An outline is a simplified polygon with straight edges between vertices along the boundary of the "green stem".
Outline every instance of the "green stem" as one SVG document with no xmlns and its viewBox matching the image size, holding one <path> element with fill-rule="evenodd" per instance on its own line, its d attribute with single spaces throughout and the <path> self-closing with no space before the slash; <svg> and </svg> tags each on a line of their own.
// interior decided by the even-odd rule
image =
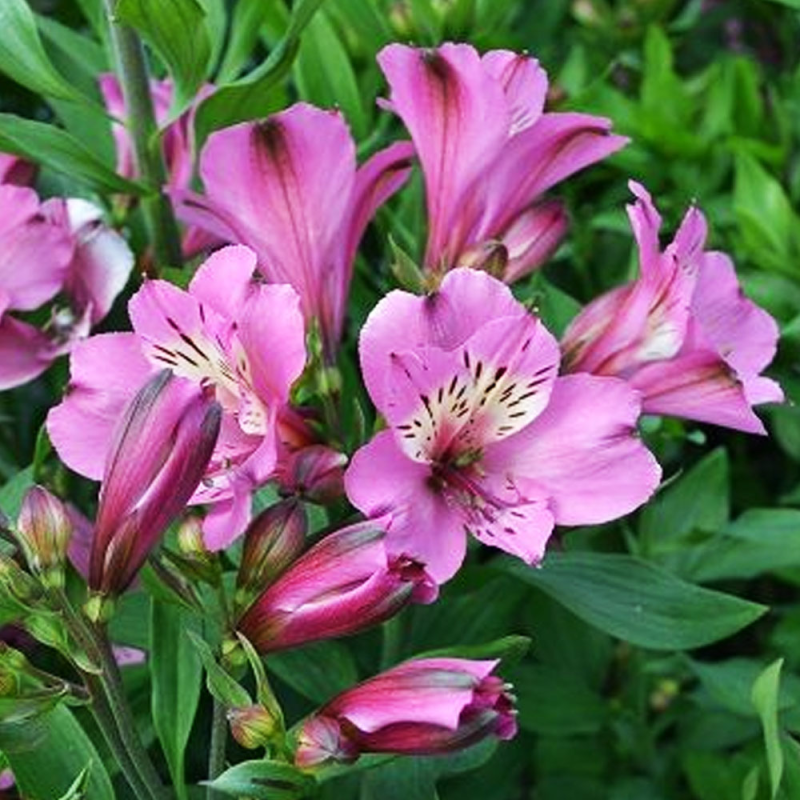
<svg viewBox="0 0 800 800">
<path fill-rule="evenodd" d="M 142 209 L 157 265 L 182 266 L 182 254 L 178 227 L 170 200 L 163 190 L 166 180 L 166 174 L 150 87 L 147 65 L 141 40 L 133 29 L 117 20 L 115 13 L 118 0 L 104 0 L 117 64 L 117 72 L 123 93 L 126 111 L 126 123 L 133 145 L 134 160 L 139 177 L 154 193 L 142 198 Z"/>
<path fill-rule="evenodd" d="M 102 629 L 95 629 L 96 641 L 98 645 L 102 670 L 102 682 L 122 741 L 138 772 L 147 786 L 153 798 L 163 798 L 163 784 L 140 738 L 125 695 L 120 672 L 109 643 Z"/>
<path fill-rule="evenodd" d="M 213 704 L 213 711 L 208 766 L 208 780 L 213 780 L 223 772 L 225 765 L 225 757 L 227 734 L 227 718 L 224 704 L 215 698 Z M 207 800 L 217 800 L 225 796 L 209 787 L 206 794 Z"/>
<path fill-rule="evenodd" d="M 85 679 L 91 699 L 91 710 L 94 718 L 108 745 L 111 752 L 133 792 L 138 800 L 155 800 L 149 789 L 140 776 L 135 765 L 131 760 L 117 729 L 113 712 L 109 704 L 102 684 L 96 677 L 87 675 Z"/>
</svg>

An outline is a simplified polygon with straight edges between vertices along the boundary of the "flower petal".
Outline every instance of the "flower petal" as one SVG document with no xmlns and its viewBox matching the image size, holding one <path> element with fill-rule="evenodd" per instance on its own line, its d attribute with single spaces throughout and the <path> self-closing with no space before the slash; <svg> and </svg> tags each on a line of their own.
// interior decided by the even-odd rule
<svg viewBox="0 0 800 800">
<path fill-rule="evenodd" d="M 442 261 L 447 267 L 460 250 L 464 238 L 482 210 L 469 204 L 477 196 L 468 194 L 474 182 L 494 159 L 508 137 L 511 124 L 509 108 L 500 83 L 483 64 L 476 50 L 469 45 L 448 43 L 434 50 L 423 50 L 395 44 L 389 45 L 378 54 L 378 61 L 391 87 L 389 107 L 402 118 L 411 135 L 423 168 L 430 227 L 425 262 L 426 266 L 437 267 Z"/>
<path fill-rule="evenodd" d="M 26 323 L 16 320 L 8 315 L 0 316 L 0 392 L 31 381 L 47 369 L 57 355 L 52 349 L 49 339 L 38 329 Z"/>
<path fill-rule="evenodd" d="M 506 50 L 493 50 L 484 54 L 481 60 L 488 72 L 500 82 L 511 110 L 511 135 L 535 124 L 543 113 L 548 87 L 547 74 L 536 59 L 528 55 Z"/>
<path fill-rule="evenodd" d="M 189 293 L 201 303 L 206 305 L 222 316 L 234 319 L 238 316 L 253 284 L 253 279 L 257 264 L 257 258 L 254 251 L 244 246 L 227 246 L 216 251 L 198 268 L 189 286 Z"/>
<path fill-rule="evenodd" d="M 486 448 L 483 463 L 486 470 L 495 475 L 511 474 L 516 478 L 530 480 L 548 494 L 556 523 L 570 525 L 601 523 L 629 513 L 648 499 L 658 485 L 661 471 L 654 458 L 635 436 L 636 424 L 640 411 L 639 395 L 622 380 L 584 375 L 574 375 L 557 379 L 546 410 L 532 424 L 516 435 Z"/>
<path fill-rule="evenodd" d="M 466 554 L 466 537 L 461 519 L 429 484 L 430 467 L 408 459 L 397 446 L 391 431 L 382 431 L 355 453 L 345 474 L 345 488 L 350 501 L 366 515 L 375 516 L 390 512 L 391 518 L 386 543 L 390 556 L 407 556 L 421 563 L 429 575 L 439 583 L 446 581 L 458 570 Z"/>
<path fill-rule="evenodd" d="M 143 355 L 138 337 L 131 333 L 119 333 L 94 336 L 75 345 L 70 358 L 71 377 L 66 396 L 62 402 L 50 410 L 47 420 L 48 433 L 62 461 L 78 473 L 95 480 L 101 479 L 114 427 L 127 403 L 137 390 L 156 370 Z"/>
</svg>

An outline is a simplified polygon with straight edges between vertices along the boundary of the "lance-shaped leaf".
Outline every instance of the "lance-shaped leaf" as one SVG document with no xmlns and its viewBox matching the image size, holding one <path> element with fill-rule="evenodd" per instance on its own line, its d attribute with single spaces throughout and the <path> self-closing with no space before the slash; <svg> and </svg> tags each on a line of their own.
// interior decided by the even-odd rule
<svg viewBox="0 0 800 800">
<path fill-rule="evenodd" d="M 287 74 L 298 52 L 301 34 L 321 4 L 323 0 L 298 0 L 293 9 L 289 25 L 283 37 L 263 63 L 249 74 L 234 83 L 221 87 L 198 107 L 196 118 L 197 147 L 202 145 L 208 135 L 214 130 L 240 122 L 265 116 L 276 110 L 273 92 Z"/>
<path fill-rule="evenodd" d="M 140 195 L 148 192 L 143 185 L 122 178 L 109 166 L 98 159 L 76 139 L 67 132 L 52 125 L 25 119 L 8 113 L 0 113 L 0 150 L 22 156 L 30 160 L 47 166 L 102 192 L 113 192 Z"/>
<path fill-rule="evenodd" d="M 767 610 L 764 606 L 687 583 L 651 564 L 626 555 L 602 553 L 569 552 L 563 554 L 549 553 L 540 569 L 532 569 L 517 561 L 501 560 L 501 569 L 540 589 L 591 625 L 632 644 L 657 650 L 680 650 L 702 646 L 726 637 L 753 622 Z"/>
<path fill-rule="evenodd" d="M 92 103 L 68 82 L 64 80 L 48 58 L 38 33 L 35 17 L 26 0 L 4 0 L 0 5 L 0 29 L 3 33 L 0 39 L 0 70 L 18 83 L 34 92 L 48 96 L 72 101 Z"/>
<path fill-rule="evenodd" d="M 206 785 L 220 792 L 236 797 L 244 796 L 253 800 L 299 800 L 312 794 L 317 782 L 314 778 L 285 763 L 270 761 L 246 761 L 231 768 Z"/>
<path fill-rule="evenodd" d="M 136 29 L 164 62 L 175 82 L 176 90 L 173 109 L 175 116 L 187 107 L 206 76 L 211 55 L 211 41 L 204 8 L 197 0 L 171 0 L 165 3 L 161 0 L 120 0 L 116 9 L 119 19 Z"/>
</svg>

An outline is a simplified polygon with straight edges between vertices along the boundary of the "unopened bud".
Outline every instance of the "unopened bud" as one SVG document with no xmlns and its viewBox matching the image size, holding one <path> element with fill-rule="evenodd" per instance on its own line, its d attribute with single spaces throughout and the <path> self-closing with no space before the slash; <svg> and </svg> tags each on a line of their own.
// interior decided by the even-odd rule
<svg viewBox="0 0 800 800">
<path fill-rule="evenodd" d="M 306 511 L 296 499 L 285 499 L 265 510 L 251 522 L 245 534 L 241 563 L 237 580 L 237 603 L 245 607 L 249 601 L 277 579 L 300 554 L 304 548 L 307 525 Z"/>
<path fill-rule="evenodd" d="M 260 705 L 253 705 L 245 707 L 232 708 L 228 710 L 227 715 L 232 735 L 240 745 L 248 749 L 254 749 L 267 746 L 279 727 L 275 718 L 267 709 Z"/>
<path fill-rule="evenodd" d="M 30 601 L 41 593 L 41 588 L 34 579 L 19 566 L 14 559 L 7 555 L 0 553 L 0 586 L 4 589 L 16 600 L 23 603 Z"/>
<path fill-rule="evenodd" d="M 208 551 L 204 544 L 201 521 L 195 516 L 190 516 L 183 520 L 179 526 L 177 536 L 179 548 L 184 555 L 191 558 L 204 558 L 208 556 Z"/>
<path fill-rule="evenodd" d="M 459 266 L 482 270 L 499 279 L 503 278 L 509 259 L 509 252 L 504 243 L 496 240 L 489 240 L 478 244 L 466 250 L 459 258 L 458 262 Z"/>
<path fill-rule="evenodd" d="M 34 486 L 25 495 L 17 522 L 17 537 L 32 571 L 40 575 L 46 584 L 54 586 L 63 586 L 63 568 L 69 543 L 73 529 L 73 524 L 62 502 L 42 487 Z"/>
</svg>

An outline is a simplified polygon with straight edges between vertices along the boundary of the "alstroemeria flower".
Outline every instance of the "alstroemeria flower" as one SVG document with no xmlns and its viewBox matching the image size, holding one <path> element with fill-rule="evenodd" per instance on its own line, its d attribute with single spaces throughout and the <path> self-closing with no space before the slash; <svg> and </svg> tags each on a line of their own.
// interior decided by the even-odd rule
<svg viewBox="0 0 800 800">
<path fill-rule="evenodd" d="M 344 479 L 347 493 L 354 505 L 368 515 L 392 512 L 388 543 L 391 552 L 415 558 L 440 582 L 452 577 L 464 559 L 467 531 L 486 544 L 506 550 L 528 562 L 539 561 L 555 524 L 577 525 L 604 522 L 630 512 L 648 498 L 658 483 L 661 469 L 634 434 L 640 410 L 638 394 L 619 379 L 580 376 L 558 377 L 559 345 L 538 319 L 529 314 L 502 283 L 483 272 L 460 268 L 446 275 L 438 292 L 423 298 L 395 290 L 376 306 L 361 333 L 360 350 L 362 371 L 372 400 L 391 426 L 355 453 Z"/>
<path fill-rule="evenodd" d="M 227 247 L 214 254 L 199 268 L 186 291 L 162 280 L 148 281 L 128 303 L 133 332 L 98 335 L 78 344 L 71 356 L 71 382 L 66 398 L 48 415 L 48 430 L 62 460 L 75 471 L 96 480 L 101 476 L 113 426 L 137 386 L 164 367 L 193 384 L 197 393 L 212 393 L 223 409 L 222 429 L 209 468 L 191 502 L 214 504 L 205 524 L 206 544 L 214 550 L 225 546 L 243 530 L 249 520 L 251 491 L 270 476 L 276 464 L 276 420 L 279 409 L 288 401 L 289 388 L 302 371 L 305 360 L 304 328 L 297 295 L 289 285 L 270 286 L 254 282 L 255 254 L 246 247 Z"/>
<path fill-rule="evenodd" d="M 199 165 L 206 196 L 185 194 L 179 212 L 186 221 L 206 228 L 223 239 L 248 245 L 259 254 L 259 270 L 269 282 L 287 282 L 298 291 L 307 321 L 319 325 L 326 358 L 332 360 L 341 335 L 353 265 L 359 241 L 375 210 L 403 184 L 410 170 L 411 148 L 405 144 L 390 145 L 356 170 L 355 145 L 341 114 L 300 103 L 261 122 L 242 124 L 214 133 L 203 148 Z"/>
<path fill-rule="evenodd" d="M 492 673 L 499 661 L 476 661 L 454 658 L 431 658 L 408 661 L 343 692 L 302 723 L 297 736 L 296 764 L 307 769 L 330 761 L 353 762 L 363 753 L 391 753 L 411 755 L 430 755 L 451 752 L 465 748 L 490 735 L 505 740 L 513 738 L 517 730 L 513 696 L 508 692 L 512 688 Z"/>
<path fill-rule="evenodd" d="M 619 150 L 628 140 L 611 134 L 609 120 L 577 113 L 544 113 L 548 77 L 534 58 L 504 50 L 490 51 L 481 57 L 471 45 L 449 43 L 432 50 L 393 44 L 383 49 L 377 58 L 392 90 L 387 106 L 401 117 L 410 133 L 422 165 L 425 181 L 429 229 L 424 266 L 436 277 L 456 266 L 488 266 L 508 283 L 539 267 L 557 247 L 566 231 L 566 214 L 558 201 L 540 199 L 557 182 Z"/>
<path fill-rule="evenodd" d="M 76 340 L 88 334 L 90 326 L 97 323 L 109 312 L 114 300 L 126 283 L 134 263 L 133 255 L 124 238 L 103 223 L 101 209 L 82 199 L 51 199 L 41 205 L 34 190 L 10 185 L 0 185 L 0 301 L 0 390 L 22 384 L 37 377 L 59 356 L 67 352 Z M 64 298 L 53 308 L 49 322 L 41 329 L 10 315 L 10 311 L 31 311 L 60 295 Z"/>
<path fill-rule="evenodd" d="M 658 236 L 662 220 L 644 187 L 631 181 L 630 188 L 638 200 L 627 208 L 639 251 L 641 277 L 594 300 L 575 318 L 562 339 L 565 366 L 569 371 L 621 376 L 642 393 L 644 412 L 678 416 L 755 433 L 765 433 L 763 425 L 750 406 L 783 400 L 783 393 L 776 382 L 759 374 L 773 359 L 780 331 L 770 315 L 742 295 L 731 259 L 724 253 L 704 250 L 708 228 L 701 212 L 693 207 L 687 212 L 673 240 L 662 253 Z"/>
<path fill-rule="evenodd" d="M 386 519 L 374 519 L 347 527 L 325 537 L 298 559 L 254 601 L 237 624 L 238 629 L 263 653 L 294 647 L 307 642 L 350 635 L 382 622 L 397 613 L 410 602 L 430 603 L 436 598 L 439 591 L 424 569 L 412 559 L 390 557 L 385 546 Z"/>
<path fill-rule="evenodd" d="M 39 376 L 60 352 L 47 335 L 34 326 L 11 316 L 12 311 L 31 311 L 53 299 L 64 285 L 74 252 L 74 240 L 67 229 L 46 219 L 35 192 L 31 189 L 8 185 L 0 185 L 0 391 L 19 385 Z"/>
<path fill-rule="evenodd" d="M 195 391 L 189 382 L 163 370 L 151 378 L 131 399 L 117 423 L 105 465 L 97 516 L 91 543 L 88 584 L 93 590 L 108 594 L 119 594 L 127 588 L 170 523 L 182 511 L 201 479 L 211 456 L 220 430 L 221 410 L 217 403 Z"/>
</svg>

